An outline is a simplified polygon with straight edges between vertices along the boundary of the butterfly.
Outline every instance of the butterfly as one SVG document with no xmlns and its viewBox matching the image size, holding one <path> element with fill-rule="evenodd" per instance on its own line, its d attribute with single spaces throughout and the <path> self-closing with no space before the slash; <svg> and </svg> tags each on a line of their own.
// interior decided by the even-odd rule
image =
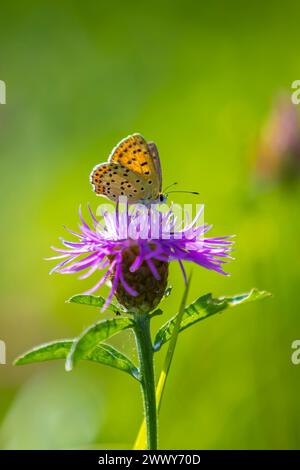
<svg viewBox="0 0 300 470">
<path fill-rule="evenodd" d="M 108 159 L 108 162 L 99 164 L 94 167 L 90 176 L 90 181 L 95 192 L 98 195 L 104 196 L 113 201 L 118 201 L 119 196 L 126 196 L 129 203 L 140 203 L 149 204 L 157 202 L 164 202 L 166 199 L 162 192 L 162 177 L 161 166 L 158 151 L 154 142 L 147 142 L 141 134 L 135 133 L 121 140 L 112 151 Z"/>
</svg>

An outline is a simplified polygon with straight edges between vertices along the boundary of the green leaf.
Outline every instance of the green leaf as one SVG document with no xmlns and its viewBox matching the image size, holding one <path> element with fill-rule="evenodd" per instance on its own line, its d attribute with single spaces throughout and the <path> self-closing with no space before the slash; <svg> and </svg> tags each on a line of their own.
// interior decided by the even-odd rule
<svg viewBox="0 0 300 470">
<path fill-rule="evenodd" d="M 106 300 L 101 296 L 88 295 L 80 294 L 76 294 L 66 301 L 69 303 L 73 303 L 91 306 L 96 307 L 101 309 L 103 306 Z M 112 303 L 111 302 L 108 308 L 109 309 L 116 313 L 120 310 L 119 308 Z"/>
<path fill-rule="evenodd" d="M 65 340 L 60 340 L 42 344 L 38 346 L 33 348 L 29 351 L 20 356 L 14 361 L 14 365 L 23 365 L 36 362 L 41 362 L 50 360 L 65 359 L 71 348 L 73 341 L 72 339 L 67 339 Z"/>
<path fill-rule="evenodd" d="M 226 309 L 250 302 L 263 299 L 271 295 L 269 292 L 253 289 L 248 293 L 227 297 L 212 298 L 212 294 L 207 294 L 198 298 L 197 300 L 185 308 L 180 325 L 179 331 L 182 331 L 190 326 L 215 314 L 220 313 Z M 170 340 L 173 332 L 178 314 L 177 314 L 163 325 L 158 331 L 154 341 L 154 350 L 158 351 L 164 343 Z"/>
<path fill-rule="evenodd" d="M 43 344 L 32 349 L 16 359 L 13 365 L 23 365 L 31 363 L 49 361 L 49 360 L 66 359 L 71 349 L 74 340 L 65 339 Z M 94 350 L 88 353 L 83 359 L 99 363 L 110 366 L 128 373 L 139 381 L 139 371 L 129 358 L 113 347 L 107 344 L 101 344 L 96 346 Z"/>
<path fill-rule="evenodd" d="M 139 370 L 132 362 L 129 358 L 119 351 L 110 345 L 106 344 L 101 344 L 96 347 L 92 352 L 87 355 L 86 359 L 96 362 L 108 365 L 128 373 L 132 376 L 138 380 L 140 380 Z"/>
<path fill-rule="evenodd" d="M 98 344 L 121 331 L 133 327 L 133 320 L 127 317 L 122 317 L 113 319 L 103 320 L 87 328 L 73 343 L 66 360 L 66 370 L 68 371 L 72 370 L 73 366 L 80 360 L 85 358 L 88 354 L 92 352 Z"/>
</svg>

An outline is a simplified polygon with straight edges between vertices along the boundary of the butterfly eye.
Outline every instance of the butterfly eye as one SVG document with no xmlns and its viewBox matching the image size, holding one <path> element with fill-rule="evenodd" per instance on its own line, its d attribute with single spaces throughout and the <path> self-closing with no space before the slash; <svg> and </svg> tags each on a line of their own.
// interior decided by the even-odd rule
<svg viewBox="0 0 300 470">
<path fill-rule="evenodd" d="M 162 194 L 160 194 L 159 197 L 160 202 L 163 202 L 164 200 L 164 195 Z"/>
</svg>

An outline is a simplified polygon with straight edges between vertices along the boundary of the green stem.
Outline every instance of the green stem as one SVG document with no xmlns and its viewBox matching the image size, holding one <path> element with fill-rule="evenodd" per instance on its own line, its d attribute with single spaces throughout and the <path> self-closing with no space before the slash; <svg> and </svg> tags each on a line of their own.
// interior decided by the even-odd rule
<svg viewBox="0 0 300 470">
<path fill-rule="evenodd" d="M 156 399 L 155 382 L 153 357 L 154 353 L 151 339 L 150 324 L 150 318 L 149 314 L 135 314 L 135 324 L 134 329 L 135 333 L 140 365 L 141 383 L 141 388 L 143 397 L 147 431 L 147 450 L 157 450 L 157 416 Z"/>
</svg>

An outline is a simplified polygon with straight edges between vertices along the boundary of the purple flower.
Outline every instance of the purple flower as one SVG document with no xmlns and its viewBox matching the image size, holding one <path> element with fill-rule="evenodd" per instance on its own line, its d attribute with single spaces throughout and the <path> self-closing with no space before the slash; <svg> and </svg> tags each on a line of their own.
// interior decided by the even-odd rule
<svg viewBox="0 0 300 470">
<path fill-rule="evenodd" d="M 292 104 L 290 96 L 282 95 L 275 98 L 272 109 L 262 130 L 258 144 L 255 173 L 259 183 L 274 183 L 282 181 L 292 181 L 299 178 L 300 170 L 300 116 L 296 106 Z"/>
<path fill-rule="evenodd" d="M 48 259 L 63 259 L 50 271 L 66 274 L 85 272 L 79 278 L 85 279 L 97 271 L 103 272 L 100 279 L 86 294 L 94 293 L 109 279 L 112 283 L 110 293 L 104 305 L 103 310 L 107 308 L 114 294 L 122 305 L 133 310 L 151 310 L 159 303 L 167 285 L 168 265 L 170 261 L 179 261 L 185 281 L 186 277 L 183 262 L 193 262 L 207 269 L 213 270 L 221 274 L 227 274 L 222 270 L 222 265 L 232 259 L 230 253 L 233 241 L 228 237 L 221 237 L 207 238 L 206 233 L 211 227 L 205 224 L 196 225 L 203 211 L 198 213 L 192 222 L 177 228 L 178 222 L 176 217 L 171 208 L 165 216 L 160 215 L 158 236 L 153 237 L 153 220 L 145 220 L 143 228 L 137 221 L 137 215 L 118 215 L 118 209 L 115 216 L 110 213 L 104 213 L 102 224 L 98 221 L 89 206 L 91 221 L 91 226 L 87 225 L 79 209 L 80 224 L 78 232 L 68 231 L 79 240 L 74 242 L 67 241 L 62 239 L 63 248 L 51 247 L 61 254 Z M 133 224 L 138 235 L 134 237 L 124 234 L 124 219 L 126 228 Z"/>
</svg>

